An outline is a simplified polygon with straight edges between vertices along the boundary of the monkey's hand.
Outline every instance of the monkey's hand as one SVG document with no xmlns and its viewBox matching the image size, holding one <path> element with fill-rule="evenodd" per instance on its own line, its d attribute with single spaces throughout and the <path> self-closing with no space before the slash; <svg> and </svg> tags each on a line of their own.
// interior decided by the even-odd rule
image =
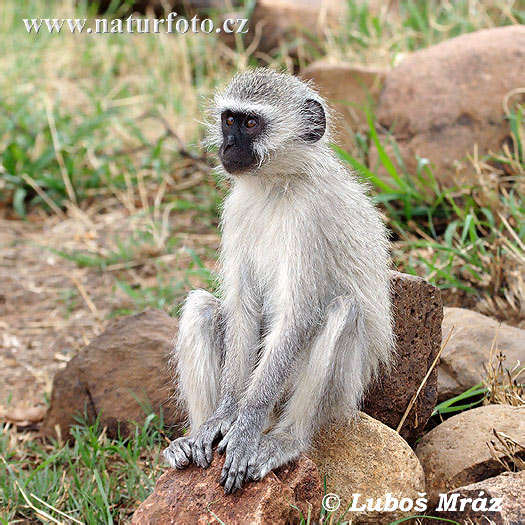
<svg viewBox="0 0 525 525">
<path fill-rule="evenodd" d="M 163 450 L 163 454 L 169 465 L 173 468 L 182 469 L 188 465 L 192 456 L 192 451 L 191 447 L 192 439 L 189 437 L 181 437 L 171 442 L 169 446 Z"/>
<path fill-rule="evenodd" d="M 198 429 L 193 438 L 193 442 L 191 447 L 193 462 L 197 465 L 203 468 L 208 468 L 212 460 L 212 447 L 214 442 L 217 438 L 225 436 L 230 429 L 237 416 L 237 410 L 232 408 L 228 410 L 218 410 L 204 423 Z"/>
<path fill-rule="evenodd" d="M 257 458 L 260 436 L 260 432 L 252 425 L 246 425 L 240 417 L 219 444 L 217 450 L 221 454 L 226 452 L 226 457 L 219 483 L 223 485 L 226 494 L 233 492 L 241 488 L 249 470 L 253 469 Z"/>
</svg>

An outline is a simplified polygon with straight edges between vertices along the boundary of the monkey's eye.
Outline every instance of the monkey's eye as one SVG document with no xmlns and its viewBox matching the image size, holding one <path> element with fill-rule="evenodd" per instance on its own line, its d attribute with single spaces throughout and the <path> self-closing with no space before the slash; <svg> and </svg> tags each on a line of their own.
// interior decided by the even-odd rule
<svg viewBox="0 0 525 525">
<path fill-rule="evenodd" d="M 245 122 L 246 127 L 251 128 L 252 128 L 257 124 L 257 120 L 254 118 L 250 118 Z"/>
<path fill-rule="evenodd" d="M 229 126 L 233 125 L 234 121 L 234 117 L 232 116 L 228 116 L 230 117 L 227 117 L 225 121 L 227 123 L 225 124 Z"/>
</svg>

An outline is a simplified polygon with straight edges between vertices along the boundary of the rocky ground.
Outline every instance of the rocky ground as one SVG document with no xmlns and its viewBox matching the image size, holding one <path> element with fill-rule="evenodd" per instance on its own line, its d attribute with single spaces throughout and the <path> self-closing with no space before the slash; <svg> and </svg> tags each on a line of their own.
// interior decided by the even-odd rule
<svg viewBox="0 0 525 525">
<path fill-rule="evenodd" d="M 467 508 L 468 516 L 483 516 L 511 519 L 521 516 L 522 509 L 515 498 L 522 495 L 520 476 L 497 478 L 501 473 L 525 467 L 525 408 L 522 390 L 512 382 L 505 382 L 494 348 L 506 353 L 506 363 L 514 369 L 525 356 L 525 346 L 511 347 L 522 335 L 520 328 L 504 327 L 501 347 L 494 340 L 497 330 L 477 346 L 468 334 L 485 316 L 465 309 L 445 308 L 447 322 L 442 322 L 442 309 L 438 290 L 420 278 L 396 273 L 392 276 L 396 317 L 397 364 L 365 398 L 364 412 L 355 420 L 321 428 L 307 457 L 291 467 L 292 475 L 286 469 L 271 475 L 262 483 L 251 483 L 242 494 L 232 499 L 224 495 L 216 480 L 221 468 L 219 459 L 207 472 L 193 467 L 182 473 L 170 471 L 158 480 L 156 489 L 134 515 L 134 524 L 206 522 L 210 514 L 209 504 L 213 500 L 213 511 L 228 523 L 294 523 L 290 505 L 316 510 L 321 496 L 321 480 L 326 478 L 328 492 L 337 494 L 346 509 L 357 493 L 379 501 L 388 492 L 392 498 L 407 505 L 423 497 L 429 511 L 445 517 L 438 509 L 443 494 L 475 490 L 470 484 L 486 481 L 493 497 L 506 497 L 505 509 L 499 513 L 486 514 Z M 48 437 L 67 438 L 75 414 L 86 408 L 91 421 L 98 417 L 110 437 L 130 433 L 129 421 L 143 422 L 146 416 L 142 407 L 146 402 L 155 412 L 164 411 L 166 428 L 173 436 L 180 435 L 185 415 L 174 402 L 167 362 L 169 349 L 177 329 L 176 322 L 159 309 L 149 311 L 114 321 L 55 376 L 51 401 L 41 431 Z M 439 396 L 447 398 L 462 390 L 462 381 L 472 381 L 470 363 L 483 365 L 486 373 L 479 378 L 489 389 L 485 402 L 491 404 L 463 412 L 439 424 L 437 420 L 426 426 Z M 407 510 L 389 507 L 357 512 L 353 523 L 389 523 L 406 515 Z M 442 328 L 447 329 L 452 321 L 460 336 L 453 346 L 448 347 L 453 335 L 441 343 Z M 447 376 L 439 380 L 437 362 L 446 349 Z M 505 339 L 510 329 L 518 339 Z M 472 350 L 466 360 L 464 354 L 466 348 Z M 447 508 L 452 517 L 454 508 Z"/>
</svg>

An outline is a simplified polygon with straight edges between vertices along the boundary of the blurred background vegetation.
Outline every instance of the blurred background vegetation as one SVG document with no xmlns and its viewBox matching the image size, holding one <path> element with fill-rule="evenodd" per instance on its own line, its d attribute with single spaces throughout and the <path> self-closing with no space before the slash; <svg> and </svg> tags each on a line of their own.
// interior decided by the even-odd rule
<svg viewBox="0 0 525 525">
<path fill-rule="evenodd" d="M 219 208 L 228 186 L 215 175 L 216 157 L 201 147 L 206 99 L 239 69 L 259 65 L 300 73 L 321 56 L 376 67 L 392 67 L 409 53 L 466 32 L 525 22 L 525 11 L 513 0 L 399 1 L 396 12 L 368 9 L 367 2 L 349 1 L 346 19 L 339 29 L 282 43 L 270 56 L 238 36 L 232 46 L 215 34 L 70 34 L 27 33 L 22 18 L 95 18 L 95 6 L 82 1 L 3 0 L 0 9 L 0 225 L 2 296 L 16 298 L 17 309 L 0 321 L 22 348 L 30 348 L 35 339 L 43 344 L 27 356 L 28 378 L 14 375 L 31 405 L 49 390 L 53 371 L 74 352 L 102 330 L 110 318 L 155 307 L 177 316 L 179 302 L 191 287 L 214 287 Z M 372 104 L 367 130 L 354 133 L 351 148 L 337 148 L 339 156 L 371 184 L 371 194 L 383 211 L 392 233 L 394 265 L 401 271 L 421 275 L 443 289 L 446 304 L 476 307 L 523 328 L 525 320 L 525 292 L 522 269 L 525 261 L 524 148 L 523 108 L 518 105 L 508 115 L 514 145 L 481 158 L 472 157 L 470 167 L 497 183 L 442 187 L 426 159 L 418 159 L 418 174 L 411 174 L 379 137 Z M 60 520 L 99 523 L 126 520 L 152 487 L 151 478 L 159 472 L 158 447 L 163 440 L 161 421 L 152 417 L 132 440 L 110 441 L 94 427 L 78 426 L 78 445 L 67 450 L 62 443 L 44 444 L 9 433 L 9 423 L 0 435 L 0 455 L 12 461 L 9 470 L 0 463 L 0 522 L 11 523 L 44 518 L 42 511 Z M 386 179 L 367 167 L 370 144 L 377 148 Z M 127 8 L 112 6 L 102 17 L 122 17 Z M 255 5 L 248 1 L 235 10 L 249 18 Z M 30 280 L 35 286 L 28 293 L 20 293 L 20 283 Z M 49 505 L 66 511 L 69 518 L 60 517 Z M 209 17 L 218 20 L 222 13 L 211 11 Z M 48 506 L 38 502 L 44 495 Z"/>
</svg>

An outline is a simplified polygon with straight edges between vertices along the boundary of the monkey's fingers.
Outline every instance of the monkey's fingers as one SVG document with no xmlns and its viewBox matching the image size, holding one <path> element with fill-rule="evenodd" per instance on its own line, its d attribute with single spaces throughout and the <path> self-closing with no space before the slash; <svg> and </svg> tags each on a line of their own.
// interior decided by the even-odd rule
<svg viewBox="0 0 525 525">
<path fill-rule="evenodd" d="M 251 480 L 256 481 L 259 479 L 258 476 L 258 471 L 259 471 L 257 463 L 254 461 L 248 463 L 248 467 L 246 475 L 246 481 Z"/>
<path fill-rule="evenodd" d="M 211 420 L 199 429 L 198 435 L 195 439 L 192 446 L 192 454 L 194 463 L 203 468 L 208 468 L 211 463 L 213 455 L 212 448 L 214 441 L 221 433 L 221 428 L 217 421 Z"/>
<path fill-rule="evenodd" d="M 223 467 L 219 481 L 219 485 L 224 485 L 228 476 L 229 470 L 233 460 L 233 458 L 231 455 L 227 455 Z"/>
<path fill-rule="evenodd" d="M 203 448 L 205 460 L 208 466 L 210 465 L 213 457 L 212 446 L 212 441 L 209 441 L 204 444 Z"/>
<path fill-rule="evenodd" d="M 162 452 L 169 465 L 174 468 L 181 469 L 188 465 L 192 456 L 190 442 L 189 438 L 180 438 L 170 443 L 170 445 Z"/>
<path fill-rule="evenodd" d="M 200 441 L 195 443 L 192 448 L 192 457 L 194 463 L 202 468 L 208 468 L 211 463 L 212 457 L 212 449 L 211 445 L 212 441 L 207 440 L 205 441 Z"/>
<path fill-rule="evenodd" d="M 189 458 L 191 458 L 192 454 L 191 444 L 190 440 L 181 440 L 179 443 L 180 448 L 181 448 L 185 455 Z"/>
<path fill-rule="evenodd" d="M 238 457 L 233 460 L 229 469 L 226 475 L 223 474 L 221 477 L 222 484 L 224 485 L 224 490 L 226 494 L 232 493 L 241 488 L 246 476 L 247 471 L 247 467 L 248 461 L 242 457 Z"/>
<path fill-rule="evenodd" d="M 225 452 L 229 441 L 230 435 L 228 432 L 219 443 L 217 447 L 217 452 L 222 455 Z"/>
<path fill-rule="evenodd" d="M 269 463 L 263 464 L 256 464 L 249 468 L 246 479 L 248 480 L 259 481 L 263 479 L 272 469 Z"/>
<path fill-rule="evenodd" d="M 225 421 L 221 423 L 220 431 L 220 435 L 223 437 L 227 434 L 232 427 L 233 423 L 229 421 Z"/>
</svg>

